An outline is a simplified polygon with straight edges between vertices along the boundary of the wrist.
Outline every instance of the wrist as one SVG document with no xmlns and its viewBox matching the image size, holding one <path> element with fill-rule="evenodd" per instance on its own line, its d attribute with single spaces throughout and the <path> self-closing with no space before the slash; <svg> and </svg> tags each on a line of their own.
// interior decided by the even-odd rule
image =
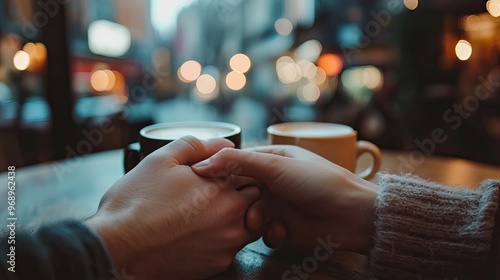
<svg viewBox="0 0 500 280">
<path fill-rule="evenodd" d="M 361 210 L 362 215 L 361 224 L 361 238 L 359 252 L 363 254 L 368 254 L 374 243 L 375 228 L 376 210 L 375 202 L 378 194 L 375 188 L 369 186 L 365 186 L 364 193 L 361 197 L 361 205 L 365 206 Z M 366 182 L 372 185 L 372 183 Z"/>
<path fill-rule="evenodd" d="M 361 180 L 355 182 L 349 189 L 349 194 L 345 197 L 350 203 L 349 209 L 345 209 L 351 213 L 349 222 L 351 231 L 347 233 L 346 239 L 350 244 L 350 251 L 362 254 L 367 255 L 373 246 L 374 242 L 373 239 L 375 232 L 376 209 L 375 202 L 378 194 L 377 191 L 377 186 L 367 181 Z"/>
<path fill-rule="evenodd" d="M 378 186 L 368 181 L 361 179 L 356 175 L 346 170 L 341 169 L 331 173 L 331 178 L 327 181 L 330 188 L 330 194 L 327 198 L 326 208 L 324 210 L 330 213 L 328 218 L 330 224 L 329 231 L 337 233 L 338 240 L 341 250 L 354 252 L 367 255 L 373 246 L 373 238 L 375 231 L 375 213 L 376 209 L 375 204 L 378 192 L 377 193 Z"/>
<path fill-rule="evenodd" d="M 125 249 L 128 247 L 119 245 L 121 239 L 120 235 L 115 234 L 113 229 L 109 225 L 114 224 L 107 221 L 96 214 L 90 218 L 83 222 L 95 235 L 99 237 L 105 248 L 113 265 L 113 267 L 118 268 L 125 267 L 127 262 L 126 259 L 126 255 Z"/>
</svg>

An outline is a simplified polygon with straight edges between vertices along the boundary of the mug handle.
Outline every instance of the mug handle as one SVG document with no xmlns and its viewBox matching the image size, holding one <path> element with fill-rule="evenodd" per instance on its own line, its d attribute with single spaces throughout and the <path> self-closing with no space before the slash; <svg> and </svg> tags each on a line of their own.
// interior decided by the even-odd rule
<svg viewBox="0 0 500 280">
<path fill-rule="evenodd" d="M 124 151 L 124 168 L 126 174 L 136 166 L 138 165 L 141 159 L 140 150 L 140 144 L 138 143 L 132 143 L 127 146 Z"/>
<path fill-rule="evenodd" d="M 380 170 L 381 166 L 381 161 L 382 159 L 380 150 L 377 146 L 370 142 L 366 141 L 358 141 L 357 146 L 357 157 L 359 158 L 362 154 L 366 153 L 370 153 L 372 155 L 373 159 L 373 165 L 372 167 L 362 171 L 356 175 L 366 180 L 373 178 L 376 173 Z"/>
</svg>

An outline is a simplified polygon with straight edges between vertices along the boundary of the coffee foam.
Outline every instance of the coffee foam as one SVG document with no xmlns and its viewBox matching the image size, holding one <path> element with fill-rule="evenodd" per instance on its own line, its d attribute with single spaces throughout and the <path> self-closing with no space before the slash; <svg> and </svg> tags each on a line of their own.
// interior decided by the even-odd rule
<svg viewBox="0 0 500 280">
<path fill-rule="evenodd" d="M 287 124 L 282 124 L 274 126 L 272 130 L 269 131 L 269 133 L 278 135 L 295 137 L 304 138 L 316 138 L 337 137 L 344 136 L 352 134 L 354 130 L 350 127 L 342 125 L 335 124 L 321 123 L 309 123 L 305 124 L 301 123 L 289 123 Z"/>
<path fill-rule="evenodd" d="M 181 127 L 161 128 L 153 130 L 148 131 L 145 135 L 157 139 L 173 140 L 186 136 L 190 135 L 203 140 L 215 138 L 222 137 L 232 132 L 233 130 L 227 128 L 217 127 L 208 127 L 195 126 L 191 127 Z"/>
</svg>

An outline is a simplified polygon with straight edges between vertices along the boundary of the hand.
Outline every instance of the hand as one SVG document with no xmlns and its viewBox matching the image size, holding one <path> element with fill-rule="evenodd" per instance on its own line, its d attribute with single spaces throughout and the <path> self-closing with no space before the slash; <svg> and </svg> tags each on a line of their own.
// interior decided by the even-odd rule
<svg viewBox="0 0 500 280">
<path fill-rule="evenodd" d="M 374 230 L 376 186 L 371 183 L 360 178 L 348 171 L 311 152 L 295 146 L 270 146 L 247 150 L 224 149 L 205 161 L 193 166 L 193 170 L 199 175 L 208 176 L 224 169 L 226 162 L 233 161 L 238 165 L 239 175 L 252 177 L 264 183 L 275 198 L 269 205 L 273 205 L 273 209 L 268 210 L 275 222 L 271 223 L 264 237 L 266 244 L 271 247 L 288 246 L 308 252 L 318 245 L 318 238 L 339 245 L 339 250 L 347 250 L 367 254 L 372 245 L 372 237 Z"/>
<path fill-rule="evenodd" d="M 118 181 L 104 196 L 96 214 L 86 222 L 102 239 L 110 254 L 115 267 L 119 271 L 124 268 L 127 273 L 139 279 L 184 279 L 205 278 L 226 270 L 233 260 L 235 255 L 242 247 L 258 238 L 262 233 L 257 230 L 249 231 L 245 226 L 245 214 L 249 215 L 249 222 L 256 229 L 260 228 L 258 212 L 252 205 L 259 199 L 260 191 L 257 187 L 246 186 L 254 182 L 247 179 L 230 176 L 231 180 L 217 181 L 197 176 L 192 170 L 190 165 L 211 156 L 222 148 L 234 146 L 230 141 L 221 139 L 204 142 L 192 137 L 185 137 L 167 145 L 148 156 L 135 168 Z"/>
</svg>

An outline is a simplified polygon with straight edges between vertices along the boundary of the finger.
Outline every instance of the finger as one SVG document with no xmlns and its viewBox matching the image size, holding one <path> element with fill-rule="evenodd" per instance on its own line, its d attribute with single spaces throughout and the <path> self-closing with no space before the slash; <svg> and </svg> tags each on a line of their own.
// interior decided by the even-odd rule
<svg viewBox="0 0 500 280">
<path fill-rule="evenodd" d="M 255 179 L 249 177 L 233 175 L 230 175 L 226 177 L 222 176 L 212 176 L 208 177 L 208 179 L 212 179 L 217 185 L 219 188 L 224 189 L 226 188 L 231 189 L 238 191 L 243 189 L 249 186 L 261 186 L 260 182 Z"/>
<path fill-rule="evenodd" d="M 264 153 L 233 149 L 223 149 L 210 158 L 192 166 L 194 172 L 201 176 L 210 177 L 226 177 L 232 174 L 242 176 L 251 177 L 267 185 L 272 186 L 275 179 L 279 177 L 283 170 L 281 169 L 283 157 L 277 155 Z"/>
<path fill-rule="evenodd" d="M 263 200 L 259 200 L 249 207 L 246 213 L 245 220 L 245 225 L 248 231 L 253 232 L 259 231 L 265 224 L 268 217 L 269 217 L 267 203 Z"/>
<path fill-rule="evenodd" d="M 200 140 L 192 136 L 187 136 L 178 139 L 166 145 L 158 150 L 158 153 L 162 153 L 171 159 L 175 163 L 181 165 L 191 165 L 210 157 L 219 151 L 224 148 L 234 147 L 234 144 L 230 141 L 226 139 L 213 139 L 205 141 Z"/>
<path fill-rule="evenodd" d="M 266 245 L 267 246 L 271 248 L 281 248 L 285 246 L 286 240 L 287 235 L 285 226 L 280 222 L 276 221 L 272 221 L 269 225 L 268 229 L 265 233 L 263 237 L 263 240 Z"/>
<path fill-rule="evenodd" d="M 272 145 L 268 146 L 263 146 L 246 149 L 244 150 L 251 151 L 261 153 L 266 153 L 281 156 L 293 158 L 309 159 L 327 161 L 327 160 L 320 156 L 312 152 L 297 146 L 285 145 Z"/>
<path fill-rule="evenodd" d="M 253 178 L 249 177 L 233 175 L 229 175 L 229 184 L 234 187 L 233 188 L 237 190 L 241 190 L 249 186 L 253 186 L 260 187 L 261 185 L 259 181 Z"/>
<path fill-rule="evenodd" d="M 245 209 L 248 209 L 252 205 L 260 198 L 261 192 L 259 188 L 255 186 L 249 186 L 237 192 L 239 196 L 243 197 L 246 204 L 245 205 Z"/>
</svg>

